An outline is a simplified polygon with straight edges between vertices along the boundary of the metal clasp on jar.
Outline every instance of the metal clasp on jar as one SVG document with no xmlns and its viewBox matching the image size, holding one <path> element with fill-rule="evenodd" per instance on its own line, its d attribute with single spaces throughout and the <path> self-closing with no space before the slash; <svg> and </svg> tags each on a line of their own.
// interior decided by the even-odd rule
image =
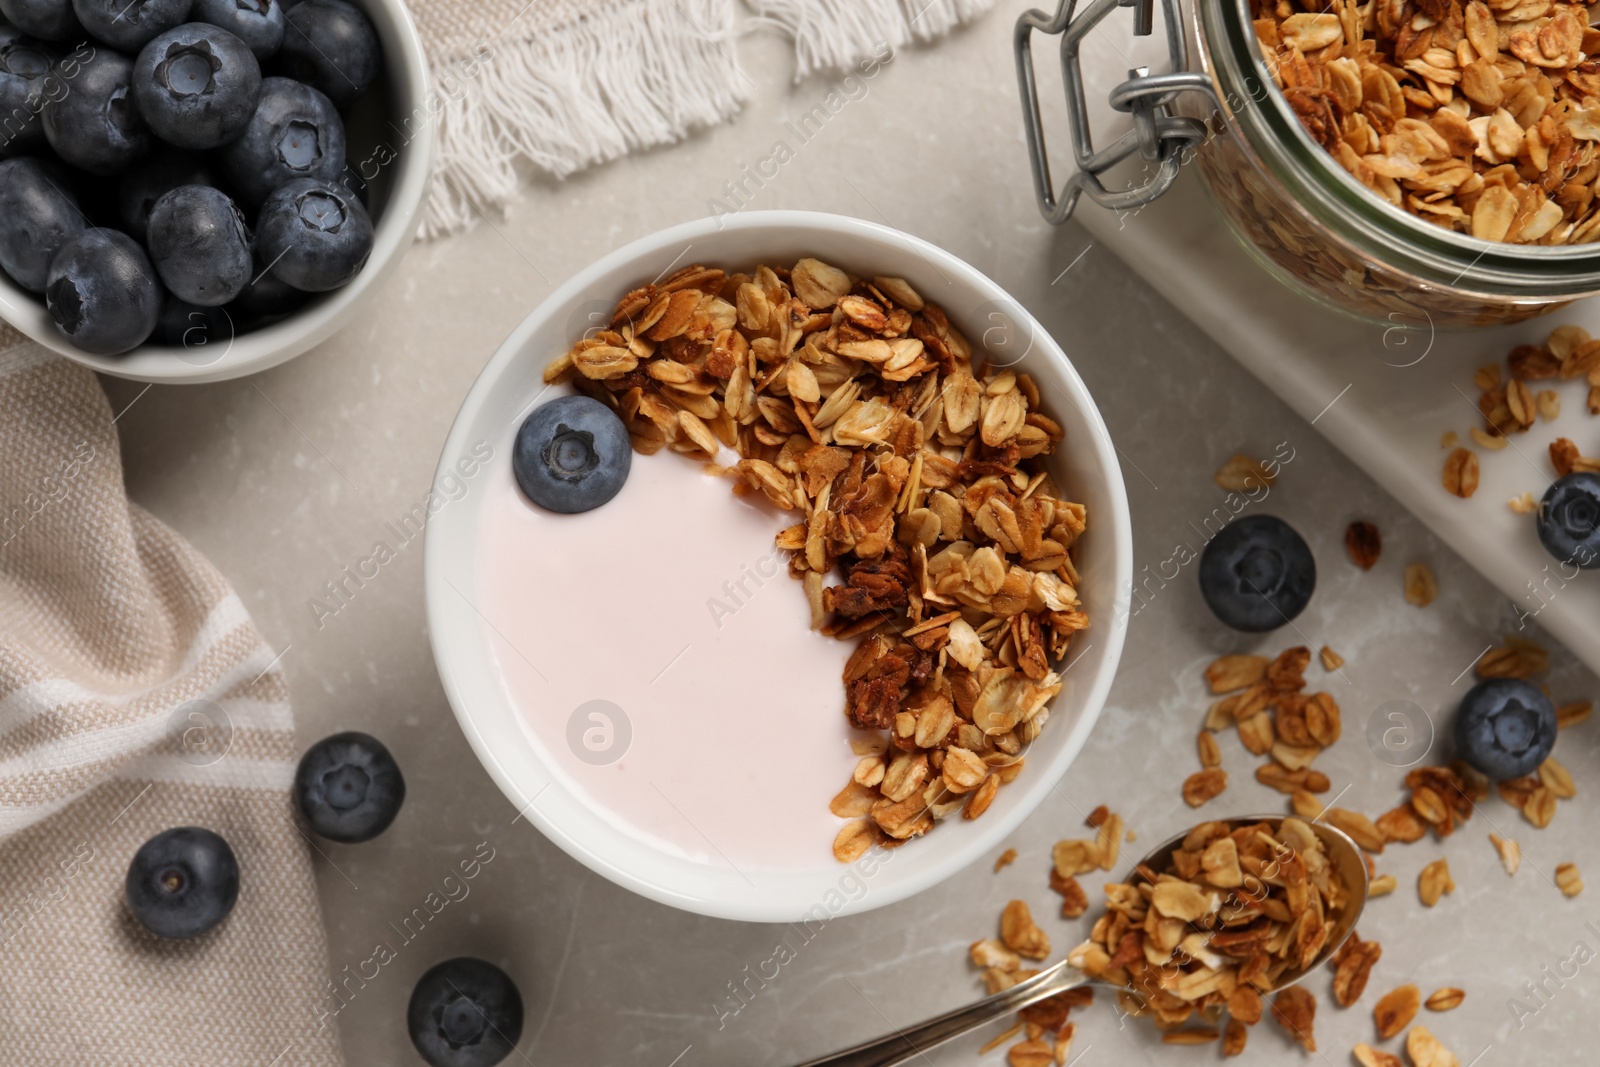
<svg viewBox="0 0 1600 1067">
<path fill-rule="evenodd" d="M 1216 103 L 1216 92 L 1207 74 L 1188 71 L 1187 47 L 1178 20 L 1178 0 L 1161 0 L 1172 71 L 1153 75 L 1146 66 L 1130 70 L 1128 78 L 1109 94 L 1112 107 L 1133 117 L 1133 128 L 1101 151 L 1094 148 L 1080 58 L 1080 45 L 1094 27 L 1116 7 L 1133 7 L 1135 18 L 1134 35 L 1147 36 L 1153 31 L 1154 0 L 1094 0 L 1075 18 L 1076 0 L 1062 0 L 1053 18 L 1033 9 L 1020 15 L 1014 34 L 1015 59 L 1036 194 L 1041 213 L 1053 225 L 1067 220 L 1083 194 L 1106 209 L 1127 210 L 1148 204 L 1169 189 L 1192 148 L 1205 140 L 1207 130 L 1202 119 L 1172 114 L 1171 103 L 1183 91 L 1201 92 Z M 1037 93 L 1031 46 L 1033 31 L 1062 36 L 1061 58 L 1071 140 L 1077 169 L 1056 194 L 1050 172 Z M 1100 176 L 1136 152 L 1155 169 L 1143 182 L 1116 191 L 1106 188 Z"/>
</svg>

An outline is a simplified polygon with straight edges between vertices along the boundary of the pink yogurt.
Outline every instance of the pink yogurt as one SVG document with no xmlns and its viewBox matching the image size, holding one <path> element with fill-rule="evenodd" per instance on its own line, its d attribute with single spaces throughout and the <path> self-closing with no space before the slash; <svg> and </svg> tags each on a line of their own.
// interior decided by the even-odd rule
<svg viewBox="0 0 1600 1067">
<path fill-rule="evenodd" d="M 736 498 L 727 479 L 703 473 L 699 462 L 664 451 L 654 456 L 634 455 L 629 479 L 616 498 L 592 512 L 564 516 L 542 510 L 522 497 L 504 460 L 491 470 L 481 527 L 475 598 L 503 685 L 530 739 L 572 792 L 623 831 L 669 854 L 742 871 L 810 869 L 827 859 L 841 821 L 828 812 L 828 801 L 846 784 L 856 761 L 843 708 L 842 668 L 855 644 L 811 632 L 806 597 L 773 544 L 774 534 L 797 519 L 757 498 Z"/>
</svg>

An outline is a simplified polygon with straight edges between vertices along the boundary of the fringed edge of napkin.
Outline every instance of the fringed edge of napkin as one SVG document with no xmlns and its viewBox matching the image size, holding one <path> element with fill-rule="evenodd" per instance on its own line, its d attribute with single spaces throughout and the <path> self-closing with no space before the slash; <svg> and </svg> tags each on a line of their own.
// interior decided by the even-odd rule
<svg viewBox="0 0 1600 1067">
<path fill-rule="evenodd" d="M 693 128 L 724 122 L 739 110 L 748 95 L 734 52 L 734 9 L 732 0 L 641 0 L 636 4 L 615 5 L 529 39 L 484 42 L 472 56 L 433 66 L 433 84 L 440 101 L 436 165 L 422 234 L 428 239 L 466 229 L 484 208 L 502 209 L 519 191 L 518 165 L 524 161 L 560 177 L 633 151 L 679 140 Z"/>
<path fill-rule="evenodd" d="M 500 210 L 517 195 L 520 167 L 528 163 L 559 178 L 633 151 L 680 140 L 693 129 L 728 121 L 749 97 L 750 79 L 738 64 L 734 43 L 736 35 L 734 0 L 636 0 L 522 39 L 485 41 L 470 56 L 435 63 L 431 73 L 436 97 L 438 150 L 422 235 L 426 240 L 458 232 L 472 225 L 485 209 Z M 845 68 L 888 46 L 935 39 L 989 11 L 995 0 L 746 0 L 758 23 L 777 27 L 795 41 L 797 81 L 822 70 Z"/>
</svg>

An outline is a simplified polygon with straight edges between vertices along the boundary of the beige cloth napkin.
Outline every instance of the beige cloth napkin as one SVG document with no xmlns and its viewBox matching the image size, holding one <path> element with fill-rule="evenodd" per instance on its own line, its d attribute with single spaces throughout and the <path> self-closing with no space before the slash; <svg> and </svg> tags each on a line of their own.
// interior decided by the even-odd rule
<svg viewBox="0 0 1600 1067">
<path fill-rule="evenodd" d="M 470 226 L 486 209 L 501 209 L 516 195 L 521 173 L 530 166 L 559 177 L 632 151 L 679 140 L 695 129 L 729 120 L 747 98 L 755 79 L 771 75 L 740 68 L 734 41 L 743 32 L 771 27 L 794 40 L 796 80 L 827 70 L 847 77 L 852 66 L 883 50 L 937 38 L 988 10 L 995 0 L 744 0 L 750 17 L 742 22 L 732 0 L 408 0 L 427 48 L 433 79 L 430 98 L 418 123 L 433 115 L 440 146 L 423 234 L 436 237 Z"/>
<path fill-rule="evenodd" d="M 0 1063 L 33 1066 L 98 1064 L 317 1067 L 341 1063 L 335 1027 L 320 1007 L 327 977 L 326 947 L 308 846 L 293 822 L 288 790 L 297 753 L 285 679 L 241 603 L 220 575 L 182 538 L 126 499 L 113 414 L 94 375 L 0 328 L 0 1016 Z M 130 857 L 149 836 L 178 825 L 205 825 L 228 840 L 241 866 L 241 891 L 234 912 L 221 926 L 192 942 L 164 942 L 142 931 L 123 904 L 123 883 Z"/>
</svg>

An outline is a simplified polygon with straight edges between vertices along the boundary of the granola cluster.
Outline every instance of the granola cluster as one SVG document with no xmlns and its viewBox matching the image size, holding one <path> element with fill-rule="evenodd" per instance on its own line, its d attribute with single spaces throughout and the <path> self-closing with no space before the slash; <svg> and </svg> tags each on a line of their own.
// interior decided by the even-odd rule
<svg viewBox="0 0 1600 1067">
<path fill-rule="evenodd" d="M 1587 7 L 1541 0 L 1372 0 L 1360 5 L 1351 0 L 1301 6 L 1286 0 L 1252 0 L 1255 30 L 1270 71 L 1306 130 L 1354 176 L 1383 199 L 1431 223 L 1485 240 L 1550 245 L 1586 243 L 1600 235 L 1595 186 L 1600 168 L 1600 87 L 1600 32 L 1589 28 Z"/>
<path fill-rule="evenodd" d="M 748 274 L 695 265 L 623 296 L 607 328 L 584 338 L 548 366 L 545 381 L 566 381 L 617 410 L 641 454 L 667 449 L 704 458 L 742 494 L 758 493 L 799 519 L 776 537 L 806 593 L 815 629 L 859 644 L 844 669 L 845 710 L 853 726 L 882 735 L 864 744 L 852 778 L 830 807 L 848 822 L 834 843 L 835 857 L 849 863 L 875 844 L 892 845 L 923 834 L 949 814 L 978 818 L 1022 767 L 1024 750 L 1038 736 L 1061 684 L 1055 669 L 1074 633 L 1087 627 L 1071 552 L 1086 523 L 1085 507 L 1061 497 L 1041 464 L 1063 438 L 1062 427 L 1043 412 L 1039 387 L 1029 375 L 989 364 L 934 305 L 897 277 L 859 278 L 809 257 L 788 269 L 763 266 Z M 731 466 L 718 465 L 725 449 L 739 457 Z"/>
</svg>

